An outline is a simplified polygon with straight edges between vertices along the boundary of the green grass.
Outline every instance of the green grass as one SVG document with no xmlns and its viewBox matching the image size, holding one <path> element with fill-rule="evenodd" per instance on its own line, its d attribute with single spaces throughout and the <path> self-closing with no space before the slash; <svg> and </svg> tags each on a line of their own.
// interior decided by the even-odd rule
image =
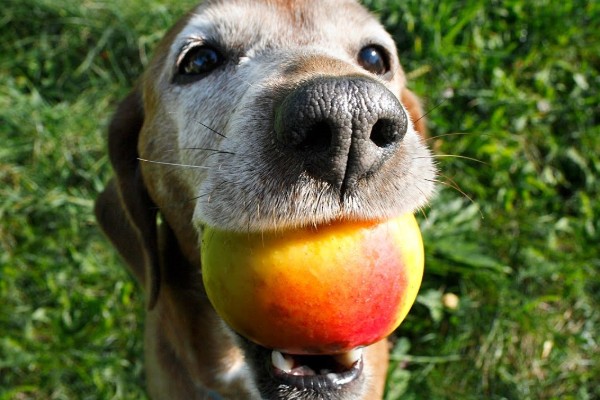
<svg viewBox="0 0 600 400">
<path fill-rule="evenodd" d="M 498 1 L 367 0 L 395 36 L 413 89 L 425 100 L 431 135 L 442 173 L 439 195 L 421 219 L 427 254 L 426 278 L 417 304 L 397 333 L 386 399 L 600 399 L 600 351 L 600 90 L 600 3 L 592 1 Z M 92 201 L 110 175 L 104 142 L 107 123 L 117 101 L 125 95 L 167 27 L 194 2 L 182 2 L 95 0 L 7 0 L 0 15 L 0 295 L 0 399 L 143 399 L 142 343 L 143 297 L 94 223 Z M 458 307 L 450 308 L 444 300 L 449 292 L 459 297 Z"/>
</svg>

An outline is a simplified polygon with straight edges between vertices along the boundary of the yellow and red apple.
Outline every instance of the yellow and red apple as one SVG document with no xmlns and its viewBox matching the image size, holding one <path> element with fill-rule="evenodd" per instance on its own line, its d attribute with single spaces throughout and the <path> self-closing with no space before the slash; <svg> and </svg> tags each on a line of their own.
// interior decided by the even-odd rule
<svg viewBox="0 0 600 400">
<path fill-rule="evenodd" d="M 216 310 L 226 323 L 241 335 L 262 346 L 292 354 L 330 354 L 341 353 L 379 341 L 389 335 L 403 320 L 414 302 L 422 280 L 424 261 L 423 246 L 418 225 L 411 213 L 385 222 L 338 222 L 323 226 L 280 232 L 238 233 L 208 228 L 204 230 L 201 251 L 203 281 L 208 297 Z"/>
</svg>

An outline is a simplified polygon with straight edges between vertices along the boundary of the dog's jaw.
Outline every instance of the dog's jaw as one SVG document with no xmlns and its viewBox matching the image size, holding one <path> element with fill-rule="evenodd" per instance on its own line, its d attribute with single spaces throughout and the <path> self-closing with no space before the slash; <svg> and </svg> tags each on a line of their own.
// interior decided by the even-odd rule
<svg viewBox="0 0 600 400">
<path fill-rule="evenodd" d="M 384 388 L 383 384 L 385 380 L 389 346 L 385 340 L 372 345 L 359 351 L 362 356 L 352 370 L 348 370 L 348 375 L 358 374 L 348 381 L 333 390 L 331 384 L 321 383 L 317 379 L 309 386 L 301 389 L 289 383 L 289 379 L 277 377 L 278 373 L 273 370 L 277 368 L 270 361 L 272 351 L 253 344 L 243 339 L 241 343 L 247 355 L 248 361 L 252 366 L 254 381 L 259 389 L 263 399 L 278 400 L 296 399 L 301 400 L 369 400 L 382 398 Z M 377 363 L 366 363 L 365 360 L 377 360 Z M 303 379 L 300 375 L 298 379 Z"/>
</svg>

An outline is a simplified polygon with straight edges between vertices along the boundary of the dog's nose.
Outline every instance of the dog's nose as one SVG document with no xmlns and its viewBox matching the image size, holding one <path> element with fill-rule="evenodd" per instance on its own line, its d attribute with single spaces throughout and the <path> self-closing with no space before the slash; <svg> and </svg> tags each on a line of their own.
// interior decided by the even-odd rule
<svg viewBox="0 0 600 400">
<path fill-rule="evenodd" d="M 328 182 L 338 188 L 342 195 L 353 188 L 361 180 L 376 172 L 395 151 L 406 133 L 408 123 L 407 116 L 397 97 L 382 84 L 374 80 L 361 77 L 342 78 L 336 77 L 320 77 L 304 83 L 289 93 L 275 110 L 275 129 L 278 145 L 293 162 L 302 163 L 304 170 L 312 176 Z"/>
</svg>

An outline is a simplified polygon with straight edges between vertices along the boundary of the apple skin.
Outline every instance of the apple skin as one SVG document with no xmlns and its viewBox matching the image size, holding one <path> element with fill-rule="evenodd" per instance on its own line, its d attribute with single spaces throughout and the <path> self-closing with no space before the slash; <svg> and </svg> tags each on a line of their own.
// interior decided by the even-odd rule
<svg viewBox="0 0 600 400">
<path fill-rule="evenodd" d="M 262 346 L 291 354 L 337 354 L 374 343 L 388 336 L 403 320 L 414 302 L 422 280 L 424 265 L 423 245 L 418 224 L 411 213 L 383 222 L 337 222 L 330 225 L 280 232 L 240 233 L 204 228 L 201 252 L 203 282 L 209 299 L 217 312 L 230 327 L 246 338 Z"/>
</svg>

